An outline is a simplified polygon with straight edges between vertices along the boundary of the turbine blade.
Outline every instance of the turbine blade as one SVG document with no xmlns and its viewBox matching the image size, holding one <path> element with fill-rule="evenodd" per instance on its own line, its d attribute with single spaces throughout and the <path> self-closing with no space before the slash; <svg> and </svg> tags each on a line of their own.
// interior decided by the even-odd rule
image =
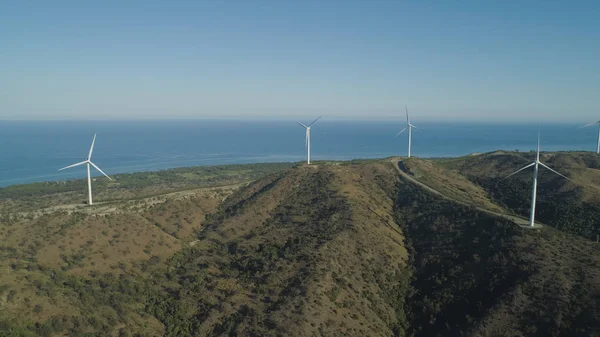
<svg viewBox="0 0 600 337">
<path fill-rule="evenodd" d="M 317 122 L 322 116 L 323 115 L 321 115 L 308 125 L 309 127 Z"/>
<path fill-rule="evenodd" d="M 112 178 L 111 178 L 105 173 L 97 166 L 92 162 L 90 161 L 89 163 L 101 173 L 105 176 L 110 180 L 112 181 Z"/>
<path fill-rule="evenodd" d="M 406 104 L 405 106 L 407 121 L 407 125 L 410 125 L 409 115 L 408 110 Z"/>
<path fill-rule="evenodd" d="M 535 162 L 534 162 L 512 173 L 499 181 L 500 182 L 507 179 L 512 176 L 522 171 L 535 165 Z"/>
<path fill-rule="evenodd" d="M 60 171 L 70 168 L 82 165 L 87 163 L 89 161 L 82 161 L 84 162 L 75 163 L 77 164 L 70 165 L 66 167 L 64 167 L 58 170 L 59 171 Z"/>
<path fill-rule="evenodd" d="M 93 138 L 93 140 L 89 153 L 88 158 L 88 162 L 91 158 L 95 142 L 96 137 L 96 133 Z"/>
<path fill-rule="evenodd" d="M 600 124 L 599 122 L 596 122 L 588 124 L 578 127 L 578 129 L 584 128 L 592 126 L 599 124 Z"/>
<path fill-rule="evenodd" d="M 409 123 L 409 126 L 413 128 L 418 128 L 412 124 Z"/>
<path fill-rule="evenodd" d="M 297 123 L 305 128 L 307 128 L 307 126 L 302 123 L 298 121 L 297 122 Z"/>
<path fill-rule="evenodd" d="M 397 137 L 405 131 L 407 131 L 405 130 L 409 127 L 405 127 L 405 128 L 400 131 L 400 132 L 396 134 L 394 138 L 396 138 Z"/>
<path fill-rule="evenodd" d="M 558 172 L 549 167 L 543 163 L 541 162 L 539 162 L 539 164 L 547 169 L 560 176 L 572 182 L 574 182 L 573 180 Z"/>
</svg>

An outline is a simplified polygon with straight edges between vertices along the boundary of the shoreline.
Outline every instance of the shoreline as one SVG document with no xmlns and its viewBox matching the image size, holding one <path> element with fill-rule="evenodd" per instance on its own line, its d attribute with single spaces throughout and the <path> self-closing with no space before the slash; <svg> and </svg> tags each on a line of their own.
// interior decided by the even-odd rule
<svg viewBox="0 0 600 337">
<path fill-rule="evenodd" d="M 110 167 L 104 171 L 112 178 L 124 175 L 146 174 L 179 170 L 191 170 L 204 169 L 214 167 L 231 167 L 270 164 L 300 164 L 304 162 L 304 159 L 294 161 L 290 160 L 274 161 L 240 162 L 234 163 L 212 164 L 200 165 L 178 166 L 159 168 L 154 168 L 143 170 L 128 170 L 110 174 Z M 29 181 L 5 184 L 0 181 L 0 190 L 4 190 L 8 188 L 14 188 L 19 186 L 36 185 L 45 185 L 52 184 L 56 185 L 77 182 L 86 180 L 84 176 L 84 172 L 82 169 L 81 178 L 56 179 Z M 454 159 L 496 153 L 515 153 L 524 154 L 531 153 L 534 151 L 519 151 L 498 149 L 498 150 L 487 152 L 473 152 L 468 154 L 457 156 L 415 156 L 413 157 L 431 160 Z M 387 157 L 374 156 L 374 157 L 351 157 L 344 156 L 343 158 L 321 159 L 318 156 L 315 162 L 347 162 L 355 160 L 384 160 L 393 157 L 405 157 L 403 156 L 392 155 Z M 540 153 L 587 153 L 592 151 L 571 150 L 569 151 L 543 151 Z M 102 175 L 92 175 L 92 179 L 102 178 Z M 36 179 L 34 177 L 25 179 Z"/>
</svg>

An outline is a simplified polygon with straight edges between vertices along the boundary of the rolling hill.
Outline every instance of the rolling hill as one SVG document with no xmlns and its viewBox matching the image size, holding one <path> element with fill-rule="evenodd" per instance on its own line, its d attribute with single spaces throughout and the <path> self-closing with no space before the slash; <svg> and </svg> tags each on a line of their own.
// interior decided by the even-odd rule
<svg viewBox="0 0 600 337">
<path fill-rule="evenodd" d="M 91 207 L 62 208 L 51 200 L 76 200 L 72 192 L 47 189 L 43 212 L 26 207 L 38 198 L 35 193 L 18 196 L 15 191 L 0 190 L 0 194 L 13 193 L 0 222 L 0 287 L 0 335 L 13 336 L 492 336 L 600 336 L 600 244 L 590 238 L 599 230 L 595 208 L 600 206 L 595 156 L 585 153 L 543 154 L 545 162 L 571 177 L 577 184 L 542 175 L 539 186 L 548 197 L 540 198 L 540 219 L 546 226 L 536 229 L 523 229 L 518 223 L 528 208 L 528 175 L 500 183 L 501 178 L 528 161 L 529 154 L 499 152 L 460 158 L 435 160 L 397 158 L 343 162 L 319 162 L 315 165 L 245 166 L 197 173 L 193 170 L 145 187 L 142 177 L 127 177 L 141 185 L 132 190 L 120 186 L 120 199 Z M 571 211 L 558 217 L 556 207 Z M 186 178 L 195 181 L 186 189 Z"/>
</svg>

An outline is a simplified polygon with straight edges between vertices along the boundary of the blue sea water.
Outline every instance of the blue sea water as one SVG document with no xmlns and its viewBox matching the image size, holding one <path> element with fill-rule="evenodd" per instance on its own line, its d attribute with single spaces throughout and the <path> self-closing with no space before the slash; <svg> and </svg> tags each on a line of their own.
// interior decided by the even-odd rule
<svg viewBox="0 0 600 337">
<path fill-rule="evenodd" d="M 306 160 L 304 129 L 293 121 L 233 121 L 180 120 L 173 121 L 0 121 L 0 186 L 43 181 L 56 181 L 85 177 L 85 167 L 80 167 L 58 172 L 59 168 L 85 160 L 94 134 L 98 133 L 92 161 L 109 174 L 149 171 L 186 166 L 265 162 L 290 162 Z M 577 125 L 565 124 L 458 124 L 418 123 L 418 129 L 413 131 L 413 155 L 421 157 L 445 157 L 465 155 L 476 152 L 487 152 L 501 149 L 527 151 L 535 149 L 537 129 L 541 129 L 542 151 L 561 151 L 576 150 L 595 151 L 597 128 L 577 129 Z M 376 158 L 407 154 L 407 134 L 392 138 L 403 127 L 402 121 L 380 122 L 335 121 L 322 119 L 311 130 L 312 160 L 344 160 L 362 158 Z"/>
</svg>

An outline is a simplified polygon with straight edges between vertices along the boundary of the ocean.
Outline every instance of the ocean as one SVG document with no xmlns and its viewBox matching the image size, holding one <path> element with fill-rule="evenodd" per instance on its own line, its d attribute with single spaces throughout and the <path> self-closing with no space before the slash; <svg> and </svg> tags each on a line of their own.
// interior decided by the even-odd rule
<svg viewBox="0 0 600 337">
<path fill-rule="evenodd" d="M 85 166 L 58 172 L 58 168 L 86 160 L 94 133 L 98 133 L 92 161 L 108 174 L 150 171 L 186 166 L 268 162 L 292 162 L 306 160 L 305 130 L 294 121 L 192 120 L 167 121 L 0 121 L 0 186 L 45 181 L 58 181 L 85 177 Z M 420 157 L 451 157 L 498 150 L 535 150 L 537 130 L 541 131 L 541 151 L 565 151 L 574 150 L 595 151 L 598 130 L 594 127 L 578 129 L 576 124 L 524 124 L 414 123 L 419 127 L 413 131 L 412 155 Z M 322 119 L 311 128 L 311 156 L 313 160 L 344 160 L 364 158 L 378 158 L 399 155 L 404 156 L 407 152 L 407 137 L 405 133 L 394 139 L 394 135 L 404 127 L 402 120 L 391 122 L 372 122 L 338 121 Z M 95 176 L 100 174 L 93 170 Z"/>
</svg>

